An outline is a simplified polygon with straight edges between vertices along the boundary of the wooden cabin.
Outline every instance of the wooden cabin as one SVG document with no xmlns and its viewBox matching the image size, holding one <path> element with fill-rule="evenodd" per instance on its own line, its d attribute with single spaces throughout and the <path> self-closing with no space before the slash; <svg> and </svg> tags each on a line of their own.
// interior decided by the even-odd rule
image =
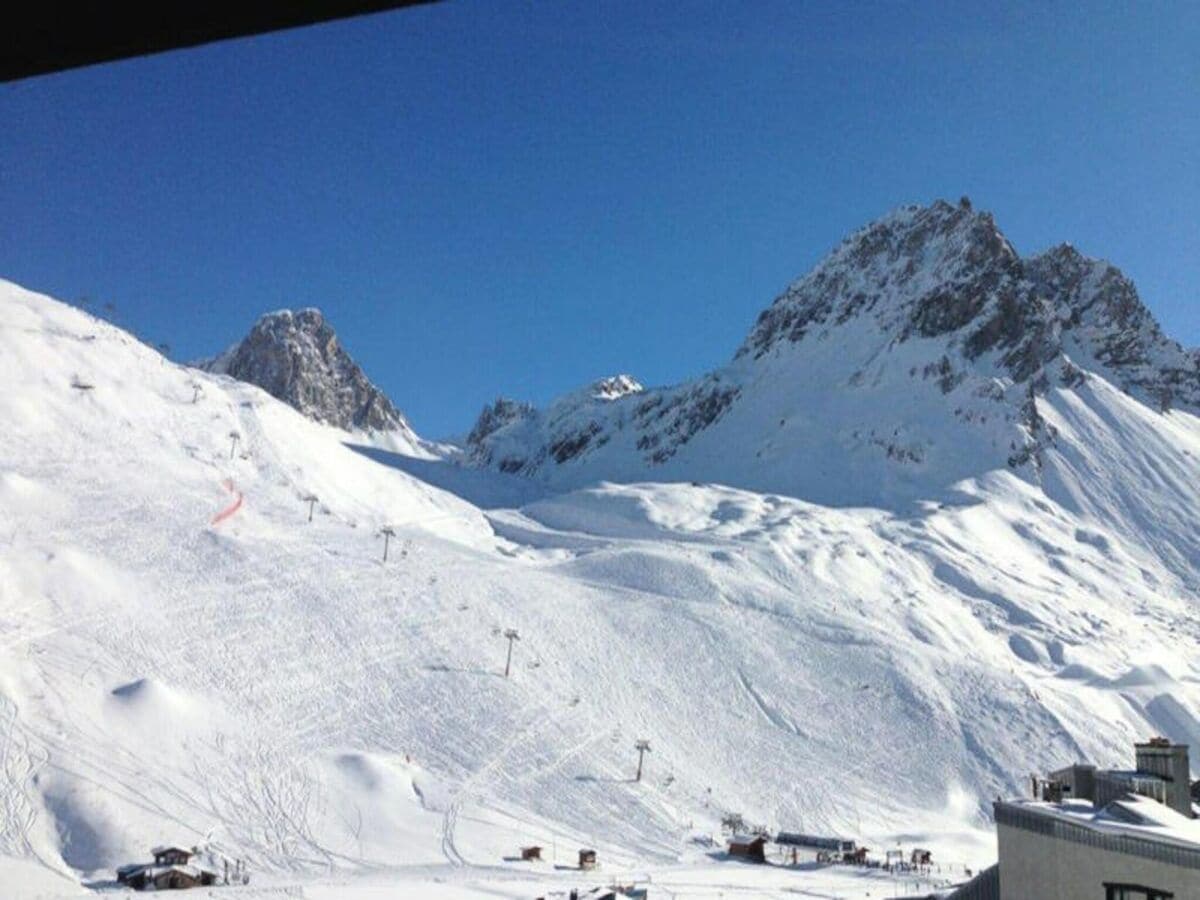
<svg viewBox="0 0 1200 900">
<path fill-rule="evenodd" d="M 730 838 L 728 852 L 731 857 L 737 857 L 760 863 L 766 863 L 765 847 L 767 840 L 766 835 L 756 834 L 749 835 L 735 835 Z"/>
<path fill-rule="evenodd" d="M 521 861 L 542 861 L 542 846 L 536 846 L 521 847 Z"/>
<path fill-rule="evenodd" d="M 598 864 L 596 851 L 592 849 L 580 849 L 578 854 L 579 866 L 580 870 L 591 870 L 596 868 Z"/>
<path fill-rule="evenodd" d="M 153 863 L 120 866 L 116 873 L 118 882 L 137 890 L 172 890 L 193 888 L 217 884 L 218 877 L 216 873 L 189 863 L 194 854 L 189 850 L 174 846 L 160 846 L 152 849 Z"/>
</svg>

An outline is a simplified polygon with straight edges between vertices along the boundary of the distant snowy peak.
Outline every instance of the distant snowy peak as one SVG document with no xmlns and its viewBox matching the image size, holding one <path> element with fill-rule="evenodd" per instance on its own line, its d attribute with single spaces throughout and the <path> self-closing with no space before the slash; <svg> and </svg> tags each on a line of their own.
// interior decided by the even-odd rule
<svg viewBox="0 0 1200 900">
<path fill-rule="evenodd" d="M 542 411 L 529 404 L 501 399 L 484 409 L 467 439 L 467 457 L 473 464 L 494 467 L 506 472 L 533 475 L 553 464 L 558 466 L 587 459 L 619 433 L 637 434 L 636 446 L 629 455 L 635 462 L 660 463 L 674 455 L 693 435 L 717 421 L 740 391 L 718 372 L 672 389 L 646 390 L 639 382 L 625 375 L 603 379 L 557 399 Z"/>
<path fill-rule="evenodd" d="M 854 483 L 857 500 L 872 503 L 934 490 L 942 480 L 968 471 L 958 460 L 970 455 L 991 465 L 1038 469 L 1056 434 L 1039 414 L 1038 403 L 1053 387 L 1077 388 L 1095 374 L 1157 411 L 1175 406 L 1200 411 L 1200 352 L 1185 350 L 1163 334 L 1127 277 L 1107 262 L 1086 257 L 1066 244 L 1023 258 L 987 212 L 978 211 L 966 200 L 901 208 L 850 235 L 810 272 L 794 282 L 759 317 L 729 366 L 673 387 L 645 389 L 625 375 L 602 380 L 565 395 L 543 409 L 504 400 L 484 410 L 470 437 L 467 456 L 473 463 L 572 484 L 657 477 L 707 480 L 843 501 L 841 483 Z M 820 471 L 837 472 L 839 478 L 820 478 Z"/>
<path fill-rule="evenodd" d="M 262 315 L 244 340 L 201 367 L 256 385 L 314 420 L 348 430 L 413 433 L 407 420 L 380 389 L 374 385 L 341 345 L 334 331 L 318 309 L 309 308 L 298 311 L 282 310 Z"/>
<path fill-rule="evenodd" d="M 637 380 L 626 374 L 622 374 L 601 379 L 590 386 L 592 398 L 603 400 L 613 400 L 627 395 L 644 391 L 644 387 Z"/>
<path fill-rule="evenodd" d="M 605 443 L 608 439 L 600 436 L 596 418 L 603 418 L 602 407 L 641 393 L 646 389 L 636 380 L 625 373 L 597 380 L 556 400 L 543 411 L 530 404 L 502 398 L 484 408 L 467 438 L 468 455 L 476 464 L 493 465 L 505 472 L 529 472 L 547 458 L 563 463 Z M 529 447 L 538 445 L 537 462 L 530 459 Z"/>
</svg>

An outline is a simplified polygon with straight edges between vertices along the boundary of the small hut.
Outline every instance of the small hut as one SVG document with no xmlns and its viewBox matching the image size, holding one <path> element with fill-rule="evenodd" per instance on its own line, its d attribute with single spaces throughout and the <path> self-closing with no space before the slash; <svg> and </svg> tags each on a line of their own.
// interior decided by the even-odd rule
<svg viewBox="0 0 1200 900">
<path fill-rule="evenodd" d="M 534 846 L 521 847 L 521 861 L 542 861 L 542 846 Z"/>
<path fill-rule="evenodd" d="M 858 865 L 867 865 L 868 848 L 864 847 L 857 847 L 852 851 L 847 851 L 842 854 L 842 859 L 844 863 Z"/>
<path fill-rule="evenodd" d="M 117 870 L 117 881 L 125 886 L 140 890 L 165 890 L 184 889 L 212 885 L 218 882 L 216 873 L 190 863 L 193 853 L 186 849 L 175 846 L 160 846 L 152 849 L 153 863 L 124 865 Z"/>
<path fill-rule="evenodd" d="M 765 835 L 757 834 L 738 834 L 730 837 L 728 853 L 732 857 L 738 857 L 761 863 L 766 863 L 765 847 L 767 839 Z"/>
<path fill-rule="evenodd" d="M 597 852 L 593 849 L 580 849 L 578 854 L 579 866 L 580 870 L 591 870 L 597 868 Z"/>
</svg>

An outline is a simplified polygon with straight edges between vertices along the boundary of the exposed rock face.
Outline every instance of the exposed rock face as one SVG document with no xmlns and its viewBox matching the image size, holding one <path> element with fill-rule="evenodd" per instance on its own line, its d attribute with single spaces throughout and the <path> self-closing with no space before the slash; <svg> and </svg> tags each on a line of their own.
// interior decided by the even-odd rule
<svg viewBox="0 0 1200 900">
<path fill-rule="evenodd" d="M 296 312 L 286 310 L 270 313 L 261 317 L 244 340 L 203 367 L 258 386 L 312 419 L 349 430 L 411 432 L 410 425 L 383 392 L 372 383 L 340 344 L 334 331 L 317 309 L 306 309 Z"/>
<path fill-rule="evenodd" d="M 1054 311 L 1063 339 L 1059 349 L 1088 363 L 1088 355 L 1116 376 L 1122 387 L 1166 409 L 1177 403 L 1192 408 L 1200 406 L 1200 361 L 1196 351 L 1185 351 L 1179 344 L 1167 338 L 1138 296 L 1135 286 L 1115 267 L 1103 261 L 1089 259 L 1065 243 L 1027 262 L 1026 273 L 1041 295 L 1054 299 Z"/>
<path fill-rule="evenodd" d="M 956 206 L 940 201 L 927 208 L 906 207 L 850 236 L 816 269 L 793 284 L 763 313 L 737 355 L 760 358 L 783 345 L 800 343 L 808 334 L 867 315 L 897 341 L 942 337 L 969 362 L 995 352 L 1002 367 L 1016 382 L 1028 382 L 1048 363 L 1065 353 L 1101 363 L 1123 388 L 1157 402 L 1162 397 L 1180 398 L 1192 406 L 1200 402 L 1200 375 L 1195 356 L 1165 337 L 1126 276 L 1108 262 L 1087 258 L 1066 244 L 1023 260 L 997 228 L 991 214 L 972 211 L 968 202 Z"/>
<path fill-rule="evenodd" d="M 559 399 L 542 412 L 527 404 L 502 401 L 484 411 L 468 439 L 468 459 L 479 465 L 493 464 L 505 472 L 537 473 L 548 462 L 561 465 L 586 457 L 608 444 L 615 433 L 627 429 L 636 435 L 636 448 L 630 448 L 644 463 L 653 464 L 667 460 L 695 434 L 717 420 L 729 408 L 739 389 L 715 374 L 675 389 L 646 390 L 627 374 L 605 378 Z"/>
<path fill-rule="evenodd" d="M 507 398 L 499 398 L 493 403 L 484 407 L 467 438 L 468 444 L 473 446 L 482 445 L 485 440 L 496 431 L 521 419 L 532 417 L 536 411 L 531 404 L 518 402 Z"/>
<path fill-rule="evenodd" d="M 996 228 L 990 215 L 973 213 L 969 207 L 939 203 L 927 209 L 912 208 L 892 214 L 851 236 L 811 273 L 795 282 L 763 312 L 738 354 L 760 357 L 782 342 L 798 343 L 815 329 L 869 315 L 902 340 L 910 336 L 935 337 L 960 330 L 971 323 L 993 318 L 986 313 L 1013 307 L 1021 265 L 1015 250 Z M 1018 330 L 1015 322 L 1006 329 L 1013 334 Z"/>
<path fill-rule="evenodd" d="M 1044 455 L 1055 447 L 1056 431 L 1038 407 L 1054 389 L 1083 390 L 1095 374 L 1158 412 L 1176 406 L 1200 411 L 1200 351 L 1186 351 L 1163 334 L 1129 280 L 1111 264 L 1084 256 L 1066 244 L 1023 259 L 988 215 L 963 201 L 901 208 L 844 239 L 817 267 L 788 287 L 760 316 L 728 367 L 671 388 L 647 389 L 609 378 L 559 399 L 543 410 L 510 402 L 487 409 L 468 440 L 469 461 L 567 483 L 603 479 L 704 479 L 835 500 L 851 495 L 875 503 L 883 494 L 916 496 L 933 484 L 1006 466 L 1038 478 Z M 818 476 L 835 458 L 853 484 L 829 485 Z"/>
<path fill-rule="evenodd" d="M 601 379 L 562 398 L 545 411 L 539 411 L 531 405 L 501 398 L 483 410 L 467 440 L 468 458 L 477 465 L 493 465 L 503 471 L 531 474 L 548 459 L 561 464 L 580 457 L 605 444 L 609 438 L 601 434 L 602 409 L 607 405 L 643 392 L 643 386 L 630 376 L 622 374 Z"/>
</svg>

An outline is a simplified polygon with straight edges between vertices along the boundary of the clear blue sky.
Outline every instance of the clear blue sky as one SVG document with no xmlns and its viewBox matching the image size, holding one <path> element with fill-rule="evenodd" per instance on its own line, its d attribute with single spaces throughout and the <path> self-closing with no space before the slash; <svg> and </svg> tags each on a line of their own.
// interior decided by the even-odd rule
<svg viewBox="0 0 1200 900">
<path fill-rule="evenodd" d="M 542 402 L 593 378 L 625 370 L 649 384 L 675 381 L 727 361 L 762 307 L 851 230 L 900 204 L 969 194 L 1025 253 L 1065 240 L 1125 268 L 1170 335 L 1195 346 L 1200 336 L 1200 3 L 1039 3 L 988 10 L 981 4 L 455 2 L 91 68 L 0 87 L 0 275 L 54 295 L 116 304 L 118 321 L 186 359 L 216 352 L 243 335 L 259 313 L 284 306 L 322 307 L 353 354 L 428 436 L 466 430 L 482 404 L 499 393 Z"/>
</svg>

